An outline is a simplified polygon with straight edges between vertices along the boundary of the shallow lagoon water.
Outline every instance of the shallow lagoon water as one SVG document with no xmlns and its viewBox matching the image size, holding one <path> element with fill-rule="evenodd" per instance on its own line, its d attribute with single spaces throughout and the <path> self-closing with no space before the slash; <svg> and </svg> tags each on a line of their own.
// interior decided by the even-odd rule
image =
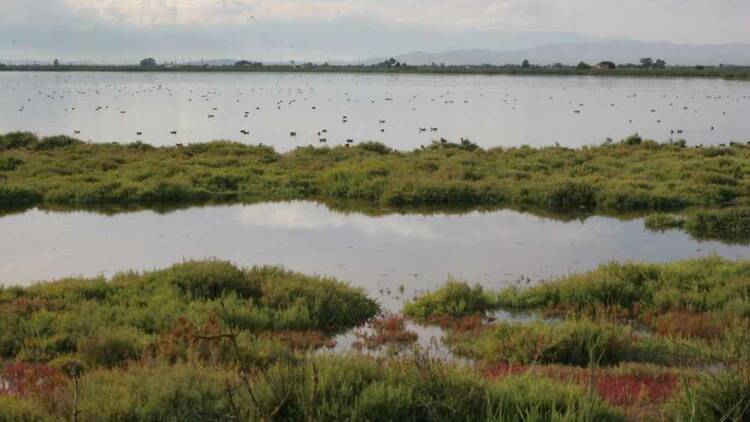
<svg viewBox="0 0 750 422">
<path fill-rule="evenodd" d="M 625 261 L 665 262 L 715 253 L 731 259 L 750 257 L 750 246 L 729 245 L 714 241 L 700 242 L 679 231 L 660 233 L 645 230 L 642 218 L 625 221 L 608 217 L 591 217 L 584 220 L 563 221 L 510 210 L 474 211 L 461 214 L 393 214 L 375 217 L 356 212 L 341 213 L 314 202 L 282 202 L 247 205 L 225 205 L 196 207 L 165 213 L 146 210 L 109 216 L 88 211 L 58 212 L 33 209 L 0 217 L 0 283 L 7 285 L 25 285 L 38 280 L 47 280 L 70 276 L 110 276 L 119 271 L 158 269 L 186 259 L 217 257 L 245 266 L 271 264 L 306 273 L 332 276 L 363 288 L 389 311 L 398 311 L 404 301 L 419 292 L 439 287 L 451 276 L 496 289 L 515 284 L 528 285 L 576 271 L 585 271 L 612 260 Z"/>
<path fill-rule="evenodd" d="M 571 147 L 601 143 L 608 137 L 619 140 L 635 132 L 657 140 L 684 138 L 693 143 L 713 144 L 746 140 L 750 129 L 750 82 L 713 79 L 524 76 L 247 73 L 169 73 L 1 72 L 0 83 L 0 132 L 25 129 L 42 135 L 66 134 L 97 142 L 130 142 L 138 140 L 160 145 L 230 139 L 252 144 L 263 143 L 284 151 L 325 140 L 328 145 L 342 144 L 347 141 L 377 140 L 397 149 L 411 150 L 441 137 L 455 141 L 464 136 L 484 147 L 528 145 L 543 146 L 558 144 Z"/>
</svg>

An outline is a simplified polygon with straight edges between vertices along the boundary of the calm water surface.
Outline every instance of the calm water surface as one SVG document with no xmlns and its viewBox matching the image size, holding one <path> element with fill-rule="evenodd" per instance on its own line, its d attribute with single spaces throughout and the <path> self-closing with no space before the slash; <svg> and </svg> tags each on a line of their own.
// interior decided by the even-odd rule
<svg viewBox="0 0 750 422">
<path fill-rule="evenodd" d="M 189 208 L 167 214 L 145 211 L 109 216 L 88 212 L 48 212 L 34 209 L 0 218 L 0 283 L 10 285 L 77 275 L 93 276 L 131 269 L 145 270 L 164 267 L 184 259 L 219 257 L 242 265 L 275 264 L 306 273 L 329 275 L 362 287 L 388 309 L 398 310 L 402 301 L 425 289 L 435 289 L 451 275 L 495 289 L 514 284 L 530 284 L 574 271 L 588 270 L 612 260 L 663 262 L 715 253 L 733 259 L 750 257 L 750 247 L 725 245 L 719 242 L 699 242 L 680 232 L 653 233 L 644 229 L 642 220 L 623 221 L 605 217 L 594 217 L 581 221 L 564 222 L 513 211 L 471 212 L 459 215 L 392 215 L 373 217 L 358 213 L 340 213 L 313 202 L 290 202 Z"/>
<path fill-rule="evenodd" d="M 281 151 L 326 140 L 329 145 L 341 144 L 347 141 L 378 140 L 398 149 L 412 149 L 442 137 L 453 141 L 465 136 L 483 146 L 552 145 L 576 146 L 601 143 L 607 136 L 618 140 L 635 132 L 659 140 L 686 138 L 689 142 L 709 144 L 750 140 L 750 82 L 701 79 L 655 79 L 645 78 L 466 76 L 337 74 L 211 73 L 27 73 L 1 72 L 0 83 L 0 131 L 27 130 L 43 134 L 67 134 L 98 142 L 143 140 L 157 145 L 225 139 L 268 144 Z"/>
</svg>

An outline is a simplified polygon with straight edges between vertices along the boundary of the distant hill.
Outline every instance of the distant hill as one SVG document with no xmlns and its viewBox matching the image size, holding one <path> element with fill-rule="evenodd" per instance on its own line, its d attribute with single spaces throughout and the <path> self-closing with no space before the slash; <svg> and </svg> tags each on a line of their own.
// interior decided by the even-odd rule
<svg viewBox="0 0 750 422">
<path fill-rule="evenodd" d="M 203 65 L 214 66 L 228 66 L 233 65 L 239 60 L 231 59 L 215 59 L 213 60 L 195 60 L 183 63 L 192 66 L 199 66 Z"/>
<path fill-rule="evenodd" d="M 468 50 L 458 50 L 434 53 L 418 52 L 395 56 L 398 61 L 412 65 L 422 65 L 434 63 L 444 63 L 448 65 L 469 65 L 490 64 L 494 65 L 519 64 L 527 58 L 531 63 L 543 65 L 556 63 L 575 64 L 581 61 L 595 63 L 605 60 L 613 61 L 620 64 L 629 63 L 637 63 L 641 57 L 663 58 L 669 65 L 714 65 L 723 64 L 750 65 L 750 44 L 685 45 L 677 44 L 624 41 L 606 42 L 571 44 L 554 44 L 528 49 L 512 51 Z M 380 61 L 375 58 L 367 63 Z"/>
</svg>

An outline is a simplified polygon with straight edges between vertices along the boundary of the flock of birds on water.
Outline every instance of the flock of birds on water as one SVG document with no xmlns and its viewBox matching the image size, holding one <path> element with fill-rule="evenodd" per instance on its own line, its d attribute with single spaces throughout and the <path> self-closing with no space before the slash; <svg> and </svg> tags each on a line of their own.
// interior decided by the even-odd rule
<svg viewBox="0 0 750 422">
<path fill-rule="evenodd" d="M 436 120 L 430 124 L 414 124 L 413 131 L 423 138 L 421 148 L 432 141 L 449 142 L 439 130 L 447 115 L 456 120 L 488 111 L 484 108 L 493 103 L 497 112 L 506 115 L 520 110 L 533 114 L 539 101 L 554 103 L 560 113 L 567 112 L 577 116 L 592 108 L 602 109 L 601 98 L 588 98 L 593 104 L 588 107 L 579 89 L 570 89 L 566 86 L 552 86 L 555 95 L 540 97 L 542 90 L 532 85 L 527 93 L 509 86 L 507 92 L 486 85 L 470 91 L 461 86 L 455 86 L 455 90 L 436 84 L 408 94 L 397 84 L 340 88 L 325 82 L 321 90 L 308 80 L 303 82 L 304 88 L 290 87 L 288 81 L 278 80 L 269 85 L 266 79 L 263 86 L 222 85 L 212 86 L 176 84 L 174 88 L 167 83 L 132 83 L 128 81 L 103 83 L 69 78 L 61 82 L 19 81 L 6 83 L 4 89 L 12 98 L 22 102 L 16 107 L 18 113 L 35 113 L 35 118 L 44 118 L 34 106 L 41 103 L 46 107 L 57 107 L 67 113 L 80 112 L 95 122 L 98 114 L 112 113 L 128 120 L 131 107 L 152 110 L 155 104 L 175 109 L 195 105 L 189 112 L 189 123 L 167 128 L 161 133 L 149 133 L 131 119 L 127 124 L 137 141 L 149 136 L 159 138 L 179 147 L 184 145 L 182 131 L 198 124 L 195 119 L 201 117 L 211 121 L 218 117 L 237 120 L 228 126 L 237 126 L 243 120 L 239 133 L 243 138 L 253 135 L 251 128 L 259 121 L 272 122 L 275 136 L 279 137 L 279 118 L 267 120 L 267 111 L 306 111 L 313 114 L 327 107 L 325 112 L 314 118 L 319 121 L 331 121 L 331 108 L 351 111 L 339 116 L 341 126 L 334 126 L 330 133 L 328 127 L 302 131 L 290 119 L 300 116 L 292 114 L 283 119 L 290 143 L 297 146 L 332 143 L 350 146 L 356 142 L 354 137 L 341 135 L 331 138 L 331 132 L 342 133 L 355 114 L 359 124 L 368 126 L 368 136 L 361 136 L 360 140 L 377 140 L 378 134 L 385 134 L 392 119 L 400 120 L 400 129 L 404 130 L 404 120 L 417 120 L 406 115 L 431 106 L 443 106 L 445 110 L 430 113 Z M 664 125 L 664 119 L 676 117 L 667 113 L 688 113 L 690 117 L 680 116 L 680 122 L 696 123 L 707 101 L 714 110 L 722 110 L 718 121 L 707 122 L 702 130 L 693 129 L 690 133 L 702 135 L 716 131 L 722 123 L 721 116 L 726 117 L 731 105 L 739 105 L 750 112 L 750 95 L 723 93 L 683 93 L 652 95 L 639 101 L 639 93 L 614 92 L 605 106 L 615 109 L 624 101 L 661 102 L 646 109 L 651 118 L 639 117 L 638 121 L 618 109 L 618 118 L 625 119 L 635 133 L 644 120 L 649 124 Z M 664 128 L 665 139 L 682 138 L 689 132 L 683 128 Z M 475 108 L 451 109 L 453 113 L 445 113 L 453 104 L 479 104 Z M 85 129 L 73 128 L 68 133 L 76 136 L 87 136 Z M 473 137 L 468 134 L 459 140 L 467 143 Z M 373 106 L 365 112 L 360 107 L 366 103 Z M 727 140 L 717 145 L 725 146 L 736 142 Z M 263 146 L 263 142 L 256 139 L 251 143 Z M 217 125 L 216 130 L 223 135 L 222 127 Z M 169 109 L 164 116 L 170 116 L 174 111 Z M 400 99 L 391 92 L 399 92 Z M 125 126 L 121 125 L 120 135 Z"/>
</svg>

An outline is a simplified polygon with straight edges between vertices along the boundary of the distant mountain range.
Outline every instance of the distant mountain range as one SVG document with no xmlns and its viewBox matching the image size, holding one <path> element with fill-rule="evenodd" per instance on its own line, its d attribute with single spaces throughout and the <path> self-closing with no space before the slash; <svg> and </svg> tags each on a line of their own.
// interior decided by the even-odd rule
<svg viewBox="0 0 750 422">
<path fill-rule="evenodd" d="M 575 64 L 581 61 L 596 63 L 606 60 L 621 64 L 630 63 L 638 63 L 639 59 L 644 57 L 661 58 L 671 65 L 717 65 L 721 64 L 750 65 L 750 44 L 685 45 L 680 44 L 624 41 L 564 44 L 554 44 L 522 50 L 508 51 L 476 50 L 458 50 L 431 53 L 425 52 L 417 52 L 395 56 L 395 60 L 412 65 L 427 65 L 433 63 L 452 65 L 472 65 L 489 64 L 493 65 L 518 64 L 527 59 L 533 64 L 545 65 L 554 63 Z M 371 59 L 366 63 L 376 63 L 384 59 Z"/>
<path fill-rule="evenodd" d="M 520 64 L 527 59 L 534 65 L 549 65 L 557 63 L 574 65 L 582 61 L 593 64 L 603 61 L 612 61 L 618 64 L 638 63 L 641 58 L 650 57 L 655 60 L 660 58 L 666 61 L 668 65 L 717 65 L 721 64 L 750 66 L 750 44 L 729 44 L 695 45 L 647 42 L 601 40 L 550 44 L 522 49 L 513 50 L 467 49 L 432 52 L 415 52 L 393 56 L 397 61 L 411 65 L 429 65 L 433 63 L 451 65 L 475 65 L 488 64 L 493 65 Z M 202 60 L 179 60 L 179 64 L 218 66 L 231 66 L 241 59 L 232 58 Z M 390 57 L 381 57 L 358 62 L 351 62 L 332 60 L 328 63 L 339 65 L 348 64 L 376 64 Z M 51 64 L 51 61 L 27 60 L 14 60 L 12 64 Z M 263 61 L 267 64 L 287 64 L 290 62 Z M 73 64 L 96 64 L 93 62 L 77 61 Z M 254 61 L 261 60 L 251 57 L 243 59 Z M 131 60 L 130 65 L 138 62 Z"/>
<path fill-rule="evenodd" d="M 619 64 L 638 63 L 641 58 L 648 57 L 655 59 L 660 58 L 666 61 L 668 65 L 714 65 L 725 64 L 750 66 L 750 44 L 731 44 L 697 45 L 629 41 L 604 41 L 600 42 L 551 44 L 527 49 L 500 51 L 481 49 L 470 49 L 439 52 L 416 52 L 394 56 L 400 62 L 412 65 L 428 65 L 433 63 L 451 65 L 476 65 L 487 64 L 494 65 L 519 64 L 527 58 L 532 64 L 549 65 L 556 63 L 576 64 L 582 61 L 593 64 L 603 61 L 612 61 Z M 232 59 L 217 59 L 219 60 L 189 61 L 191 65 L 202 65 L 219 66 L 232 65 L 238 60 Z M 372 65 L 388 58 L 373 58 L 363 63 Z M 331 64 L 345 64 L 347 63 L 331 61 Z"/>
</svg>

